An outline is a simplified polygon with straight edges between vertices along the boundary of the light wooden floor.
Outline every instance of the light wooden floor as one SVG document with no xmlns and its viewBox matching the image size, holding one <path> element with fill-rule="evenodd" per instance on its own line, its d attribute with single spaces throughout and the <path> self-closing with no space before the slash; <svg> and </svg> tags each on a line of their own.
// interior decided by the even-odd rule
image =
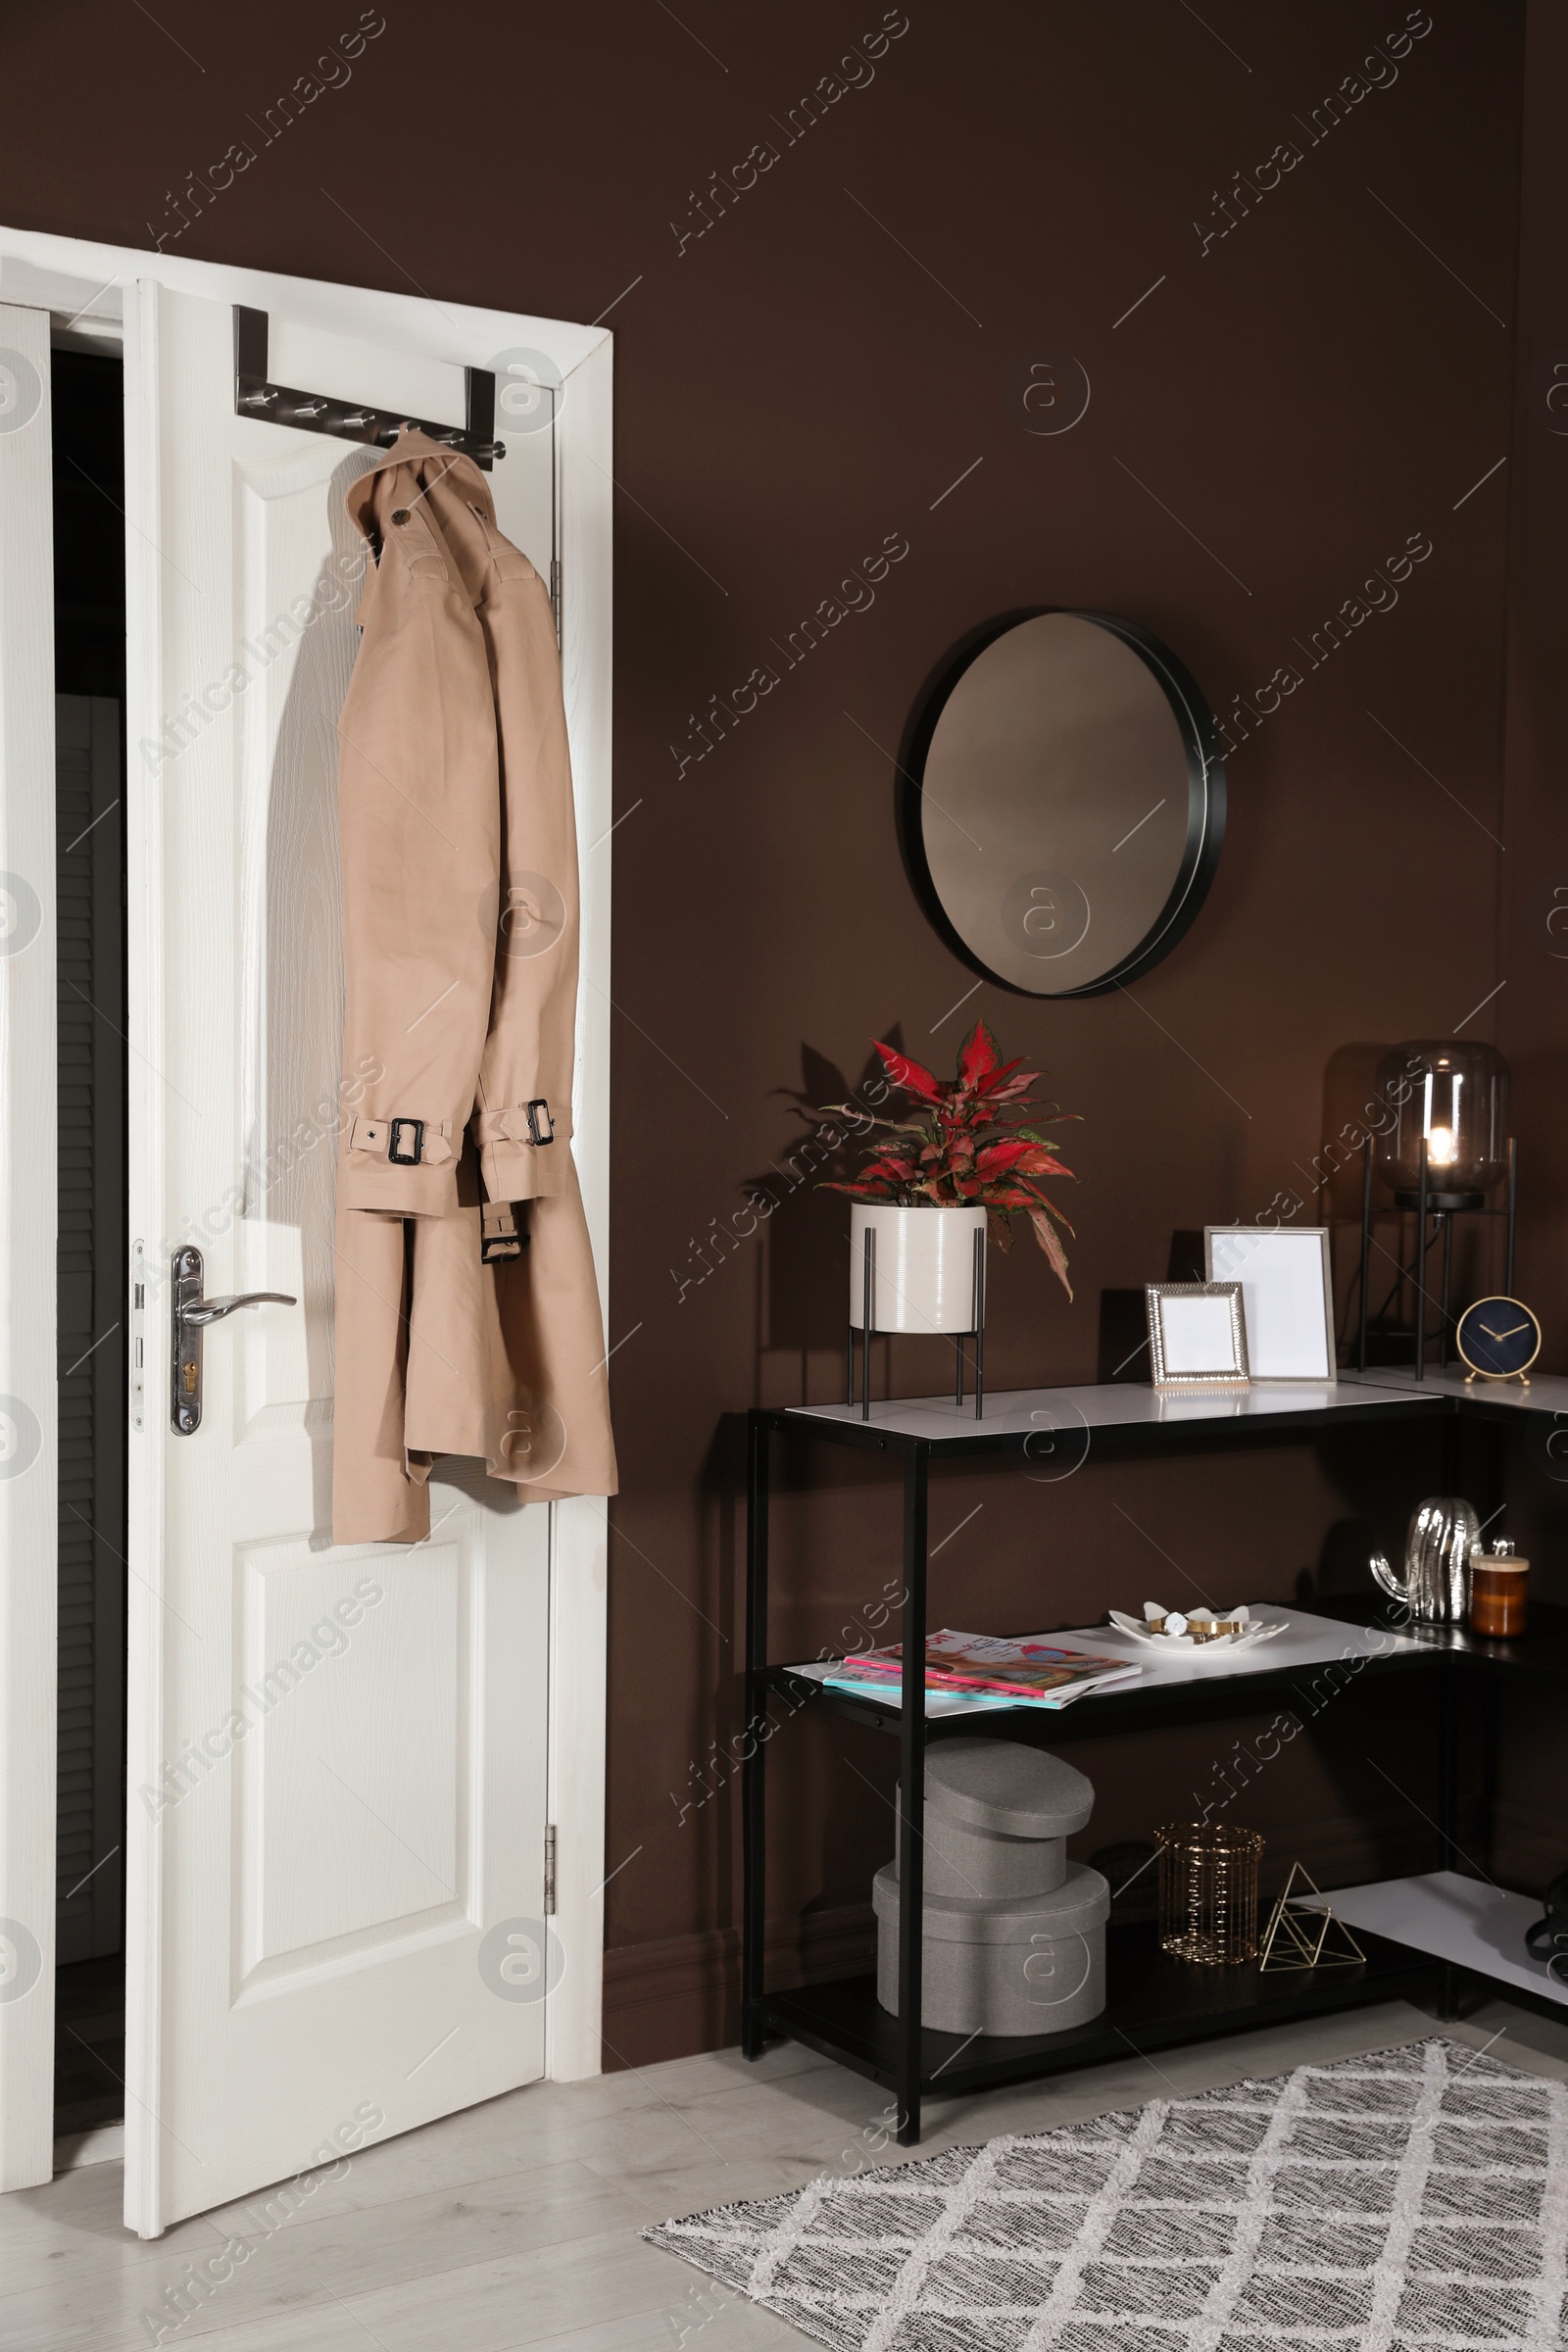
<svg viewBox="0 0 1568 2352">
<path fill-rule="evenodd" d="M 154 2340 L 145 2318 L 191 2264 L 233 2235 L 253 2243 L 252 2258 L 165 2342 L 200 2341 L 212 2352 L 753 2352 L 806 2341 L 772 2315 L 732 2298 L 686 2265 L 639 2240 L 650 2222 L 801 2185 L 820 2173 L 905 2159 L 875 2137 L 884 2094 L 856 2077 L 792 2045 L 777 2045 L 754 2068 L 732 2050 L 570 2085 L 537 2084 L 366 2151 L 270 2235 L 257 2224 L 256 2200 L 196 2219 L 146 2244 L 122 2230 L 121 2165 L 110 2161 L 62 2175 L 48 2187 L 0 2197 L 0 2346 L 19 2352 L 125 2352 Z M 935 2105 L 923 2150 L 1053 2124 L 1443 2032 L 1524 2068 L 1568 2080 L 1568 2028 L 1499 2001 L 1446 2029 L 1407 2005 L 1389 2005 L 1141 2059 L 1002 2093 Z"/>
</svg>

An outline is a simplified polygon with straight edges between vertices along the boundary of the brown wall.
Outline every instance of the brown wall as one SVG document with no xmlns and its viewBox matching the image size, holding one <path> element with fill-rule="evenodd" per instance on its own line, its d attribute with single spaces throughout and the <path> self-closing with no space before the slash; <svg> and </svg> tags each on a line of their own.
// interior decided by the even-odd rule
<svg viewBox="0 0 1568 2352">
<path fill-rule="evenodd" d="M 612 2064 L 732 2036 L 737 1819 L 720 1751 L 739 1727 L 738 1417 L 750 1402 L 831 1397 L 840 1380 L 843 1206 L 768 1173 L 803 1130 L 795 1107 L 859 1076 L 873 1035 L 943 1060 L 977 1012 L 1076 1109 L 1072 1306 L 1030 1246 L 994 1273 L 989 1373 L 995 1387 L 1096 1378 L 1102 1294 L 1166 1274 L 1173 1230 L 1264 1213 L 1323 1142 L 1327 1068 L 1339 1048 L 1450 1031 L 1506 977 L 1531 1218 L 1522 1280 L 1568 1286 L 1544 1246 L 1557 1096 L 1550 1012 L 1568 970 L 1523 945 L 1535 872 L 1568 852 L 1554 800 L 1566 712 L 1552 674 L 1556 524 L 1515 539 L 1508 823 L 1530 848 L 1500 856 L 1509 469 L 1466 493 L 1510 449 L 1524 9 L 1459 0 L 1322 135 L 1311 113 L 1409 13 L 1396 0 L 1205 6 L 909 0 L 907 28 L 809 130 L 790 138 L 789 112 L 882 17 L 878 6 L 464 8 L 414 18 L 388 3 L 386 31 L 178 240 L 187 253 L 582 319 L 609 313 L 617 340 L 614 1224 L 611 1330 L 623 1493 L 613 1511 L 608 2044 Z M 1123 612 L 1172 643 L 1224 714 L 1290 663 L 1302 681 L 1235 753 L 1229 841 L 1207 908 L 1175 955 L 1127 993 L 1056 1007 L 978 989 L 926 926 L 898 866 L 890 761 L 922 680 L 952 642 L 989 612 L 1039 602 Z M 1389 1542 L 1439 1470 L 1430 1448 L 1348 1436 L 1325 1447 L 1084 1468 L 1068 1481 L 945 1476 L 934 1497 L 938 1619 L 989 1630 L 1082 1619 L 1197 1582 L 1222 1602 L 1357 1579 L 1369 1530 Z M 0 156 L 0 216 L 19 224 L 146 244 L 189 170 L 203 171 L 352 18 L 288 0 L 257 17 L 166 0 L 158 15 L 95 4 L 9 13 L 12 86 L 29 88 Z M 806 1725 L 778 1739 L 779 1963 L 833 1968 L 859 1947 L 869 1871 L 890 1852 L 888 1744 Z M 1248 1794 L 1277 1857 L 1347 1875 L 1418 1851 L 1419 1826 L 1365 1762 L 1407 1736 L 1345 1700 Z M 862 1616 L 898 1569 L 897 1502 L 885 1476 L 816 1464 L 780 1504 L 778 1655 L 813 1650 Z M 1145 1832 L 1227 1755 L 1243 1726 L 1076 1750 L 1102 1788 L 1095 1838 Z M 779 643 L 891 534 L 908 545 L 864 609 L 791 668 Z M 1386 609 L 1315 668 L 1301 643 L 1413 536 L 1432 548 Z M 1089 375 L 1090 408 L 1069 432 L 1031 432 L 1020 393 L 1030 365 L 1068 353 Z M 1568 350 L 1559 233 L 1526 245 L 1530 331 Z M 762 663 L 780 683 L 701 760 L 692 719 Z M 763 140 L 778 161 L 700 237 L 696 193 Z M 1223 237 L 1222 191 L 1291 139 L 1301 160 Z M 783 1201 L 756 1236 L 716 1241 L 760 1177 Z M 1568 440 L 1516 424 L 1560 501 Z M 901 1385 L 943 1377 L 914 1352 L 891 1367 Z M 1467 1033 L 1495 1034 L 1495 998 Z"/>
</svg>

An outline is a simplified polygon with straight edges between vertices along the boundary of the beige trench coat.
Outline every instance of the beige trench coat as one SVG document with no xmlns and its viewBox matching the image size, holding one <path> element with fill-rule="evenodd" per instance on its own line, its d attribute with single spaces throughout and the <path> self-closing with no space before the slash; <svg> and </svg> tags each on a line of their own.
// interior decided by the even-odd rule
<svg viewBox="0 0 1568 2352">
<path fill-rule="evenodd" d="M 416 1540 L 429 1532 L 428 1472 L 439 1455 L 474 1456 L 527 1499 L 615 1492 L 601 1307 L 569 1139 L 579 916 L 574 814 L 558 649 L 548 594 L 530 562 L 497 531 L 488 485 L 475 464 L 407 429 L 382 463 L 353 484 L 347 510 L 378 557 L 357 615 L 364 638 L 339 724 L 345 1076 L 337 1189 L 333 1532 L 336 1543 Z"/>
</svg>

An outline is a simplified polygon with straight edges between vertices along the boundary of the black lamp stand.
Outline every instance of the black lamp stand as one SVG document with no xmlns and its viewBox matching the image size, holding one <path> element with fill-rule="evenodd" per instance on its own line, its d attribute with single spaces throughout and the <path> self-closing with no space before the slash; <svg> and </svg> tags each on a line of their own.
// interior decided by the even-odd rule
<svg viewBox="0 0 1568 2352">
<path fill-rule="evenodd" d="M 1373 1202 L 1373 1137 L 1365 1139 L 1363 1161 L 1357 1368 L 1365 1373 L 1370 1321 L 1368 1297 L 1374 1219 L 1380 1215 L 1416 1213 L 1416 1240 L 1413 1265 L 1407 1273 L 1414 1286 L 1414 1379 L 1424 1380 L 1427 1316 L 1426 1261 L 1432 1242 L 1442 1236 L 1441 1287 L 1439 1300 L 1439 1365 L 1446 1368 L 1451 1317 L 1452 1219 L 1464 1213 L 1505 1218 L 1505 1295 L 1513 1293 L 1517 1199 L 1517 1146 L 1515 1137 L 1507 1140 L 1504 1205 L 1500 1209 L 1488 1206 L 1485 1192 L 1448 1192 L 1433 1185 L 1427 1138 L 1422 1139 L 1418 1186 L 1412 1191 L 1396 1189 L 1392 1208 L 1380 1209 Z M 1401 1256 L 1395 1298 L 1401 1294 L 1407 1271 Z"/>
</svg>

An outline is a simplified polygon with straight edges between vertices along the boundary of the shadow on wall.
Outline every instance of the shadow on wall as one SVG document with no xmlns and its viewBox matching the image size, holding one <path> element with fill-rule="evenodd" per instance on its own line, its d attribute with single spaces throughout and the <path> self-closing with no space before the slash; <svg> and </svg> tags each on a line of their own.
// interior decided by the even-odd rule
<svg viewBox="0 0 1568 2352">
<path fill-rule="evenodd" d="M 1102 1385 L 1148 1385 L 1150 1378 L 1147 1295 L 1144 1286 L 1103 1288 L 1100 1295 L 1097 1381 Z M 1170 1283 L 1203 1283 L 1206 1279 L 1204 1236 L 1200 1229 L 1172 1229 L 1163 1281 Z"/>
<path fill-rule="evenodd" d="M 1401 1503 L 1391 1504 L 1380 1526 L 1364 1516 L 1337 1519 L 1324 1534 L 1316 1573 L 1303 1568 L 1298 1578 L 1298 1598 L 1305 1608 L 1323 1600 L 1364 1598 L 1376 1592 L 1368 1563 L 1373 1553 L 1380 1550 L 1397 1562 L 1402 1556 L 1404 1525 Z"/>
<path fill-rule="evenodd" d="M 799 1354 L 804 1384 L 807 1357 L 812 1352 L 844 1350 L 846 1337 L 849 1200 L 823 1187 L 852 1178 L 862 1162 L 872 1118 L 889 1116 L 892 1102 L 876 1054 L 869 1054 L 858 1080 L 851 1080 L 836 1063 L 803 1040 L 801 1087 L 774 1089 L 788 1103 L 801 1128 L 760 1174 L 747 1180 L 748 1196 L 756 1202 L 768 1201 L 764 1312 L 759 1342 L 760 1354 Z M 833 1107 L 848 1103 L 858 1109 L 862 1121 L 854 1133 L 833 1116 Z M 887 1033 L 887 1042 L 902 1052 L 902 1027 L 896 1024 Z"/>
<path fill-rule="evenodd" d="M 1286 1200 L 1296 1201 L 1289 1220 L 1299 1227 L 1322 1224 L 1330 1227 L 1338 1339 L 1342 1357 L 1353 1343 L 1359 1307 L 1359 1241 L 1365 1138 L 1381 1117 L 1376 1072 L 1389 1046 L 1376 1042 L 1356 1042 L 1336 1050 L 1326 1065 L 1323 1084 L 1321 1141 Z M 1146 1298 L 1140 1288 L 1106 1289 L 1101 1295 L 1098 1378 L 1102 1383 L 1148 1381 Z M 1410 1262 L 1414 1239 L 1385 1217 L 1378 1228 L 1370 1287 L 1375 1314 L 1398 1309 L 1401 1296 L 1408 1309 L 1408 1284 L 1399 1289 L 1399 1266 Z M 1200 1282 L 1205 1279 L 1202 1231 L 1173 1231 L 1164 1281 Z M 1388 1198 L 1381 1185 L 1373 1197 L 1381 1205 Z M 1461 1256 L 1457 1271 L 1468 1271 Z"/>
<path fill-rule="evenodd" d="M 1377 1082 L 1378 1065 L 1389 1049 L 1388 1044 L 1359 1041 L 1339 1048 L 1325 1066 L 1323 1090 L 1322 1141 L 1314 1157 L 1312 1173 L 1326 1182 L 1320 1209 L 1327 1221 L 1360 1221 L 1364 1139 L 1369 1129 L 1387 1122 L 1389 1112 L 1378 1097 Z"/>
</svg>

